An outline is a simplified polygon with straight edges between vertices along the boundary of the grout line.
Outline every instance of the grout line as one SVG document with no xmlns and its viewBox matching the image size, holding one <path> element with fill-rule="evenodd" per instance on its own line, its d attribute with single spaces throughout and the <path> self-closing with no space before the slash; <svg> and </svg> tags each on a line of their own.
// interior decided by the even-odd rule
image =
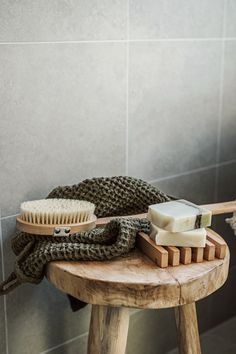
<svg viewBox="0 0 236 354">
<path fill-rule="evenodd" d="M 208 165 L 208 166 L 195 169 L 183 172 L 183 173 L 174 174 L 169 176 L 162 177 L 152 180 L 147 181 L 150 183 L 154 183 L 157 182 L 174 178 L 188 175 L 194 173 L 195 173 L 212 169 L 218 167 L 229 165 L 235 163 L 236 163 L 236 159 L 234 159 L 232 160 L 226 161 L 218 164 Z"/>
<path fill-rule="evenodd" d="M 67 344 L 69 344 L 83 337 L 84 336 L 88 335 L 88 332 L 86 332 L 78 336 L 68 340 L 58 345 L 52 347 L 44 351 L 39 353 L 40 354 L 45 354 L 49 353 L 53 350 L 57 349 Z"/>
<path fill-rule="evenodd" d="M 88 332 L 86 332 L 78 336 L 68 340 L 62 343 L 60 343 L 60 344 L 50 348 L 44 351 L 39 353 L 40 354 L 45 354 L 49 353 L 53 350 L 57 349 L 63 346 L 71 343 L 83 337 L 83 336 L 87 336 L 88 334 Z M 137 309 L 134 313 L 130 313 L 130 316 L 132 316 L 144 310 L 142 309 Z"/>
<path fill-rule="evenodd" d="M 7 312 L 6 295 L 3 296 L 4 315 L 4 320 L 5 334 L 5 338 L 6 354 L 10 353 L 9 352 L 8 339 L 8 329 Z M 2 231 L 1 216 L 1 212 L 0 214 L 0 238 L 1 256 L 2 276 L 3 282 L 5 279 L 5 272 L 4 259 L 3 244 Z"/>
<path fill-rule="evenodd" d="M 75 41 L 77 40 L 61 41 L 38 41 L 34 42 L 30 41 L 14 42 L 0 42 L 0 45 L 30 45 L 51 44 L 94 44 L 99 43 L 97 44 L 110 43 L 124 43 L 128 41 L 125 39 L 119 39 L 121 40 L 116 39 L 112 40 L 113 39 L 109 40 L 81 40 Z"/>
<path fill-rule="evenodd" d="M 126 148 L 125 151 L 125 174 L 128 175 L 128 169 L 129 163 L 128 159 L 129 153 L 129 0 L 127 0 L 127 34 L 126 53 L 126 116 L 125 143 Z"/>
<path fill-rule="evenodd" d="M 20 214 L 18 213 L 19 214 L 15 214 L 6 216 L 0 217 L 1 220 L 4 220 L 9 218 L 16 217 Z"/>
<path fill-rule="evenodd" d="M 218 167 L 226 166 L 232 164 L 236 163 L 236 159 L 232 159 L 232 160 L 225 161 L 218 164 L 209 165 L 205 167 L 201 167 L 196 169 L 190 170 L 180 173 L 167 176 L 151 180 L 148 180 L 149 183 L 153 183 L 161 181 L 188 175 L 191 174 L 203 171 L 205 171 Z M 15 217 L 19 215 L 19 214 L 20 213 L 1 217 L 0 216 L 0 220 L 5 220 L 10 218 Z"/>
<path fill-rule="evenodd" d="M 225 41 L 222 41 L 221 46 L 221 59 L 220 74 L 219 101 L 218 114 L 217 135 L 217 142 L 216 157 L 216 161 L 217 165 L 218 165 L 220 160 L 221 140 L 222 121 L 223 115 L 223 108 L 224 82 L 224 78 L 225 56 Z M 225 37 L 226 29 L 226 16 L 227 4 L 227 0 L 224 0 L 223 17 L 222 35 L 223 39 Z M 216 170 L 215 181 L 215 190 L 214 197 L 216 203 L 218 199 L 218 195 L 219 173 L 219 167 L 217 166 Z"/>
<path fill-rule="evenodd" d="M 195 38 L 157 38 L 129 39 L 125 39 L 91 40 L 79 40 L 57 41 L 34 41 L 36 42 L 30 41 L 8 42 L 0 42 L 0 45 L 30 45 L 51 44 L 91 44 L 120 43 L 128 43 L 126 42 L 132 43 L 141 42 L 139 43 L 146 42 L 192 42 L 197 41 L 195 42 L 217 41 L 235 41 L 236 37 L 227 37 L 223 36 L 221 37 L 217 37 Z M 128 31 L 129 29 L 129 24 L 127 27 Z M 129 4 L 129 0 L 127 0 L 128 2 Z"/>
</svg>

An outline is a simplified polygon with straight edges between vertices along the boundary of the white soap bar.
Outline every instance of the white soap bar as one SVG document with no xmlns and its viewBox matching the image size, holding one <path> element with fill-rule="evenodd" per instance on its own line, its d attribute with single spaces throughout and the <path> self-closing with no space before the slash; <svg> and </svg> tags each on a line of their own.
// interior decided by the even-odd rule
<svg viewBox="0 0 236 354">
<path fill-rule="evenodd" d="M 148 213 L 148 219 L 155 225 L 165 230 L 172 232 L 180 232 L 206 227 L 211 225 L 211 219 L 212 213 L 208 210 L 185 200 L 177 200 L 175 201 L 166 202 L 149 206 Z"/>
<path fill-rule="evenodd" d="M 206 239 L 206 230 L 203 228 L 201 228 L 184 232 L 180 232 L 174 233 L 164 230 L 152 224 L 151 225 L 151 229 L 150 238 L 158 245 L 166 246 L 189 247 L 205 247 Z"/>
</svg>

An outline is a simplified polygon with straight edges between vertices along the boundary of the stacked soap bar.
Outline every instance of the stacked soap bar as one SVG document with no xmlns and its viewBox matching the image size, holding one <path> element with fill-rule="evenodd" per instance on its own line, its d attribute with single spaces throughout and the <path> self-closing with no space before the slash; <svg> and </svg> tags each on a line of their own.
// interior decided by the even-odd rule
<svg viewBox="0 0 236 354">
<path fill-rule="evenodd" d="M 211 211 L 205 209 L 185 200 L 175 200 L 177 201 L 172 201 L 149 206 L 148 214 L 148 218 L 151 222 L 151 232 L 150 237 L 154 240 L 156 244 L 166 246 L 191 247 L 204 247 L 206 240 L 206 230 L 204 228 L 211 225 Z"/>
</svg>

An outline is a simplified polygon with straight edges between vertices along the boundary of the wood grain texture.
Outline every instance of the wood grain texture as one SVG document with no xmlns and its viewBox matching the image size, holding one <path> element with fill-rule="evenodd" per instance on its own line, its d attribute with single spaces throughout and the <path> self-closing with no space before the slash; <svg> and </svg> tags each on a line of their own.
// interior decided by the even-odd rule
<svg viewBox="0 0 236 354">
<path fill-rule="evenodd" d="M 211 262 L 205 261 L 201 263 L 192 263 L 188 265 L 181 264 L 176 267 L 169 267 L 162 269 L 156 266 L 156 264 L 138 250 L 135 250 L 124 257 L 120 257 L 109 261 L 97 262 L 99 261 L 86 261 L 74 262 L 58 261 L 49 263 L 46 272 L 48 280 L 56 287 L 64 292 L 88 303 L 101 305 L 124 306 L 138 308 L 161 308 L 172 307 L 196 301 L 205 297 L 215 291 L 224 284 L 228 276 L 229 258 L 229 250 L 226 246 L 226 254 L 224 259 L 215 259 Z"/>
<path fill-rule="evenodd" d="M 214 244 L 216 248 L 215 249 L 215 256 L 218 258 L 222 259 L 224 258 L 226 253 L 227 245 L 223 239 L 219 237 L 219 235 L 215 232 L 212 230 L 208 228 L 207 231 L 207 238 L 210 242 Z"/>
<path fill-rule="evenodd" d="M 204 259 L 208 260 L 209 261 L 210 261 L 214 260 L 215 256 L 215 250 L 216 248 L 214 244 L 207 239 L 206 241 L 206 245 L 204 249 Z"/>
<path fill-rule="evenodd" d="M 192 261 L 195 262 L 199 263 L 203 261 L 204 248 L 200 247 L 196 248 L 192 248 Z"/>
<path fill-rule="evenodd" d="M 165 247 L 168 253 L 168 261 L 169 265 L 174 266 L 178 266 L 180 262 L 180 251 L 177 247 L 171 246 L 167 246 Z"/>
<path fill-rule="evenodd" d="M 197 317 L 195 303 L 191 303 L 186 305 L 180 306 L 175 308 L 175 314 L 177 330 L 177 334 L 179 346 L 179 354 L 201 354 L 200 341 L 199 337 Z"/>
<path fill-rule="evenodd" d="M 213 215 L 218 215 L 228 213 L 232 213 L 236 211 L 236 201 L 234 200 L 235 201 L 224 202 L 211 204 L 203 205 L 201 206 L 209 210 L 211 210 Z"/>
<path fill-rule="evenodd" d="M 164 268 L 168 266 L 168 252 L 164 247 L 156 245 L 155 243 L 149 236 L 142 232 L 140 232 L 137 236 L 137 244 L 140 250 L 146 255 L 161 268 Z M 173 260 L 173 253 L 172 255 L 171 263 Z"/>
<path fill-rule="evenodd" d="M 192 257 L 192 249 L 189 247 L 180 247 L 180 259 L 181 263 L 186 265 L 191 263 Z"/>
<path fill-rule="evenodd" d="M 218 215 L 227 213 L 234 212 L 236 211 L 236 201 L 228 201 L 230 202 L 219 203 L 203 205 L 200 206 L 203 207 L 211 211 L 213 215 Z M 97 219 L 96 226 L 98 227 L 102 227 L 106 225 L 109 221 L 117 217 L 111 216 L 113 217 L 109 217 L 101 218 Z M 141 214 L 132 215 L 124 216 L 119 216 L 119 218 L 127 218 L 125 217 L 134 218 L 145 218 L 147 217 L 147 213 L 143 213 Z"/>
<path fill-rule="evenodd" d="M 127 338 L 129 323 L 129 309 L 125 308 L 94 305 L 92 307 L 88 343 L 88 354 L 125 354 Z"/>
</svg>

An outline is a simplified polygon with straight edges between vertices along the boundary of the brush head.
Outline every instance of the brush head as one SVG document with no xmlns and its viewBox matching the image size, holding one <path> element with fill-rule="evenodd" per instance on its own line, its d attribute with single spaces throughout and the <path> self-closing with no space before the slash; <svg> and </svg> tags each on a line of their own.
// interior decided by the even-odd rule
<svg viewBox="0 0 236 354">
<path fill-rule="evenodd" d="M 20 219 L 26 222 L 41 225 L 59 225 L 76 224 L 83 223 L 90 220 L 94 216 L 95 204 L 83 200 L 63 199 L 58 199 L 45 199 L 32 201 L 22 202 L 20 209 Z"/>
</svg>

